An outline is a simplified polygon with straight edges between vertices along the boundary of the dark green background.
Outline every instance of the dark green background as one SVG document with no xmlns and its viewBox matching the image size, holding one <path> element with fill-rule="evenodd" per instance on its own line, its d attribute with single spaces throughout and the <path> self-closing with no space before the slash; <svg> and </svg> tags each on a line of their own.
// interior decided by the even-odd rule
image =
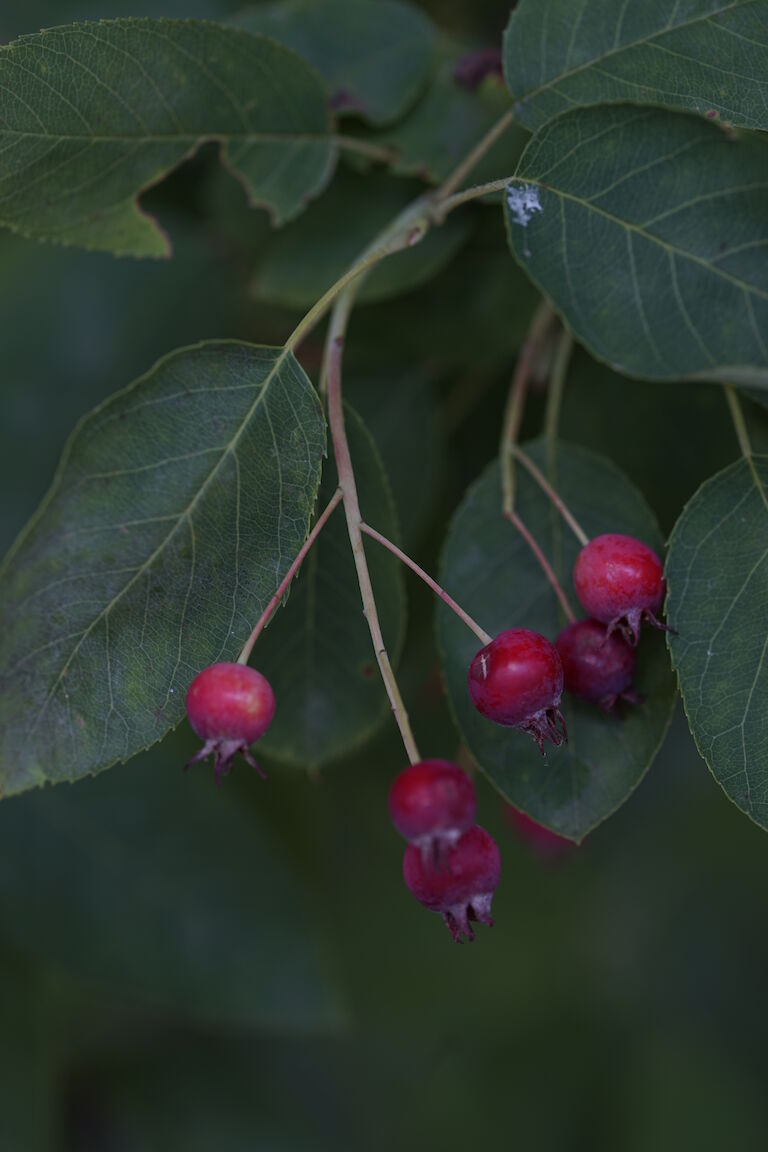
<svg viewBox="0 0 768 1152">
<path fill-rule="evenodd" d="M 623 809 L 566 858 L 544 866 L 508 830 L 496 795 L 480 780 L 480 820 L 499 837 L 504 861 L 493 932 L 482 930 L 474 947 L 454 948 L 441 924 L 410 900 L 400 876 L 401 846 L 387 819 L 385 794 L 404 758 L 391 724 L 376 741 L 313 781 L 272 765 L 267 785 L 238 770 L 221 798 L 207 777 L 183 778 L 180 767 L 195 742 L 182 730 L 156 752 L 68 790 L 64 806 L 50 789 L 3 803 L 0 816 L 0 1146 L 4 1152 L 296 1152 L 300 1150 L 463 1147 L 603 1150 L 763 1148 L 765 1144 L 765 973 L 768 968 L 768 840 L 723 798 L 679 718 L 648 778 Z M 212 207 L 216 156 L 204 154 L 150 197 L 176 244 L 172 263 L 140 263 L 0 238 L 0 536 L 5 549 L 49 484 L 64 439 L 80 414 L 178 345 L 207 337 L 284 338 L 296 317 L 248 301 L 249 263 Z M 399 300 L 362 309 L 351 330 L 349 398 L 367 418 L 390 470 L 409 544 L 434 569 L 445 524 L 462 492 L 494 454 L 510 361 L 532 301 L 504 248 L 503 225 L 492 209 L 476 208 L 484 245 L 497 246 L 510 271 L 486 308 L 472 311 L 491 281 L 484 263 L 464 253 L 437 280 Z M 643 490 L 666 532 L 699 482 L 736 456 L 717 388 L 629 383 L 577 352 L 563 412 L 563 436 L 611 455 Z M 322 1005 L 313 1004 L 301 967 L 285 968 L 268 1024 L 250 1006 L 260 1000 L 260 965 L 253 965 L 254 991 L 233 1011 L 229 992 L 242 940 L 255 941 L 267 957 L 279 941 L 259 924 L 259 910 L 277 879 L 254 867 L 222 867 L 223 812 L 234 802 L 256 838 L 267 835 L 299 901 L 283 917 L 306 937 L 324 983 Z M 185 933 L 193 940 L 203 906 L 247 906 L 252 920 L 236 930 L 223 915 L 206 977 L 213 991 L 202 1014 L 151 993 L 152 969 L 168 962 L 121 894 L 153 880 L 165 900 L 176 883 Z M 439 689 L 428 596 L 409 582 L 411 627 L 402 676 L 420 745 L 432 755 L 453 755 L 457 744 Z M 74 18 L 115 15 L 222 16 L 238 5 L 205 1 L 13 0 L 0 11 L 0 40 Z M 210 835 L 200 834 L 191 874 L 165 866 L 169 854 L 142 840 L 141 797 L 149 809 L 159 788 L 173 799 L 175 833 L 209 804 Z M 386 416 L 387 372 L 395 383 L 426 376 L 443 402 L 439 444 L 428 438 L 425 467 L 412 431 Z M 509 4 L 436 1 L 425 6 L 450 29 L 493 43 L 506 22 Z M 96 871 L 106 841 L 110 864 L 84 915 L 69 853 L 92 851 Z M 119 841 L 126 798 L 139 814 L 137 835 Z M 181 950 L 179 984 L 201 960 Z M 80 795 L 92 821 L 67 822 Z M 534 396 L 528 432 L 535 432 L 542 402 Z M 218 877 L 219 892 L 199 883 L 207 868 Z M 320 348 L 314 340 L 303 351 L 310 369 Z M 26 880 L 35 871 L 34 908 Z"/>
</svg>

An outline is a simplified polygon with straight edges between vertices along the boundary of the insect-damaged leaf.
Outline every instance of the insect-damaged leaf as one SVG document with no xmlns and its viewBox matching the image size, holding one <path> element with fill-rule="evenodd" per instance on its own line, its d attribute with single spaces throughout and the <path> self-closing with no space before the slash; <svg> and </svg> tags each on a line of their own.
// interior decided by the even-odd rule
<svg viewBox="0 0 768 1152">
<path fill-rule="evenodd" d="M 139 210 L 136 196 L 191 154 L 203 140 L 221 140 L 223 158 L 243 182 L 252 202 L 269 208 L 276 223 L 291 219 L 327 183 L 336 156 L 322 82 L 298 56 L 264 37 L 203 21 L 129 19 L 68 26 L 24 37 L 0 49 L 0 223 L 31 237 L 139 256 L 165 255 L 168 243 L 153 221 Z"/>
</svg>

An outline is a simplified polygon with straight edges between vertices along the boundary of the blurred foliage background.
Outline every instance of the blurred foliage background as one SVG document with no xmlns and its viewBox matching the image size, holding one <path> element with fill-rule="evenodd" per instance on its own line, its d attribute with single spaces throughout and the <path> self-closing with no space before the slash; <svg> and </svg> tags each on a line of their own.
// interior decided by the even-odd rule
<svg viewBox="0 0 768 1152">
<path fill-rule="evenodd" d="M 401 846 L 386 817 L 387 785 L 404 760 L 394 726 L 315 780 L 270 764 L 268 785 L 239 770 L 218 794 L 207 772 L 180 773 L 194 742 L 183 729 L 144 756 L 88 782 L 29 794 L 0 805 L 0 1146 L 4 1152 L 249 1152 L 466 1146 L 607 1150 L 764 1148 L 766 1127 L 763 981 L 768 962 L 768 848 L 764 835 L 727 803 L 700 760 L 680 716 L 648 778 L 623 809 L 584 844 L 557 861 L 544 862 L 513 836 L 495 793 L 480 780 L 480 819 L 502 843 L 504 877 L 495 902 L 496 925 L 471 947 L 453 948 L 443 927 L 409 898 L 400 875 Z M 212 336 L 281 342 L 299 313 L 258 299 L 266 226 L 208 148 L 144 200 L 174 240 L 173 261 L 139 263 L 0 237 L 0 535 L 4 551 L 47 489 L 66 437 L 82 413 L 176 347 Z M 536 299 L 507 253 L 499 212 L 474 206 L 443 270 L 399 298 L 362 304 L 349 335 L 348 393 L 375 435 L 390 474 L 405 539 L 420 561 L 434 569 L 448 518 L 465 489 L 495 452 L 510 367 Z M 611 455 L 644 491 L 666 531 L 701 481 L 737 455 L 717 388 L 628 382 L 578 352 L 566 391 L 562 436 Z M 432 755 L 456 755 L 457 740 L 439 687 L 429 595 L 409 581 L 410 625 L 402 676 L 419 743 Z M 6 0 L 0 11 L 0 40 L 72 19 L 120 15 L 229 16 L 239 5 L 215 0 Z M 442 27 L 478 46 L 498 43 L 510 5 L 489 0 L 432 0 L 422 5 Z M 302 351 L 310 372 L 318 366 L 319 336 Z M 543 403 L 536 397 L 527 418 L 534 433 Z"/>
</svg>

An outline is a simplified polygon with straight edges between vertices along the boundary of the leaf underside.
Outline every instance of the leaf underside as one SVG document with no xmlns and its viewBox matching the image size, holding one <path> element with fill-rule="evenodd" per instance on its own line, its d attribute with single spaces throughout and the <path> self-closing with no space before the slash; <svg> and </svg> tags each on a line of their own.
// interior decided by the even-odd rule
<svg viewBox="0 0 768 1152">
<path fill-rule="evenodd" d="M 516 117 L 532 130 L 575 106 L 627 101 L 681 109 L 706 115 L 738 127 L 768 130 L 768 3 L 764 0 L 654 0 L 636 4 L 626 0 L 556 0 L 522 0 L 512 14 L 504 38 L 504 66 L 508 87 L 517 104 Z"/>
<path fill-rule="evenodd" d="M 518 260 L 553 302 L 575 334 L 597 356 L 624 373 L 650 379 L 705 379 L 768 386 L 768 146 L 761 136 L 732 138 L 715 126 L 683 114 L 618 106 L 578 111 L 564 115 L 542 129 L 529 144 L 507 192 L 505 212 L 511 246 Z"/>
<path fill-rule="evenodd" d="M 84 418 L 68 445 L 52 490 L 0 569 L 0 794 L 10 794 L 47 781 L 72 780 L 130 757 L 159 739 L 182 718 L 187 685 L 200 669 L 215 660 L 234 659 L 305 538 L 316 495 L 325 445 L 325 424 L 313 387 L 289 351 L 223 342 L 183 349 L 160 361 L 151 372 Z"/>
<path fill-rule="evenodd" d="M 768 456 L 755 456 L 751 461 L 741 460 L 706 482 L 685 508 L 671 536 L 667 569 L 667 619 L 680 633 L 669 637 L 669 646 L 689 724 L 702 756 L 728 796 L 759 825 L 768 829 L 768 618 Z"/>
<path fill-rule="evenodd" d="M 448 609 L 440 608 L 438 626 L 444 677 L 455 720 L 474 759 L 507 800 L 553 830 L 578 842 L 625 801 L 643 777 L 661 745 L 674 708 L 674 683 L 661 636 L 644 633 L 640 643 L 636 687 L 645 699 L 635 707 L 621 705 L 608 719 L 596 705 L 562 697 L 570 742 L 556 749 L 547 744 L 544 758 L 529 735 L 491 723 L 474 709 L 467 690 L 467 668 L 481 644 Z M 566 623 L 553 593 L 526 542 L 502 515 L 500 469 L 494 462 L 468 492 L 452 524 L 445 547 L 441 569 L 443 586 L 492 636 L 511 627 L 532 628 L 553 640 Z M 661 552 L 662 543 L 655 520 L 637 489 L 607 459 L 561 442 L 549 453 L 543 440 L 526 445 L 526 452 L 546 471 L 589 536 L 613 530 L 634 535 Z M 570 576 L 580 546 L 523 467 L 515 469 L 516 509 L 551 563 L 579 615 Z"/>
<path fill-rule="evenodd" d="M 292 218 L 327 184 L 336 157 L 322 81 L 298 56 L 264 37 L 203 21 L 128 19 L 67 26 L 24 37 L 0 49 L 0 223 L 28 236 L 137 256 L 166 255 L 168 240 L 137 204 L 138 194 L 173 169 L 205 140 L 221 141 L 223 162 L 242 180 L 252 203 L 268 207 L 276 224 Z"/>
</svg>

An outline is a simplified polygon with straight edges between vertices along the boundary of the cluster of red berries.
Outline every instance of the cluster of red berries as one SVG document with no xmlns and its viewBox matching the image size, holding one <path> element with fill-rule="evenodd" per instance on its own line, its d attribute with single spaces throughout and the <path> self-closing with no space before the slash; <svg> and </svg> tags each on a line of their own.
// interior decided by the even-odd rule
<svg viewBox="0 0 768 1152">
<path fill-rule="evenodd" d="M 407 767 L 394 781 L 389 796 L 390 815 L 396 829 L 408 843 L 403 860 L 403 874 L 407 888 L 423 906 L 441 915 L 457 943 L 463 935 L 470 941 L 474 939 L 471 920 L 492 926 L 491 909 L 492 898 L 499 881 L 501 862 L 498 846 L 489 833 L 475 823 L 476 797 L 472 780 L 458 765 L 444 760 L 425 760 Z"/>
<path fill-rule="evenodd" d="M 545 739 L 556 746 L 568 739 L 565 723 L 559 708 L 563 690 L 610 710 L 620 698 L 634 704 L 639 699 L 632 689 L 636 660 L 636 646 L 642 621 L 663 627 L 657 618 L 664 596 L 663 566 L 656 554 L 640 540 L 617 534 L 606 534 L 593 539 L 579 552 L 574 569 L 574 584 L 578 599 L 590 618 L 573 622 L 558 635 L 554 645 L 538 633 L 524 629 L 511 629 L 501 633 L 474 657 L 469 670 L 468 685 L 471 698 L 479 713 L 497 723 L 527 731 L 542 749 Z"/>
<path fill-rule="evenodd" d="M 563 690 L 610 708 L 618 698 L 637 700 L 631 689 L 639 628 L 644 618 L 662 628 L 656 617 L 664 595 L 663 568 L 657 556 L 642 542 L 626 536 L 607 535 L 594 538 L 579 554 L 573 575 L 577 596 L 591 618 L 574 623 L 561 632 L 554 645 L 537 633 L 523 629 L 506 630 L 478 653 L 470 665 L 468 681 L 470 696 L 479 712 L 495 722 L 530 732 L 541 748 L 545 739 L 557 745 L 568 737 L 559 707 Z M 394 826 L 408 842 L 402 865 L 406 887 L 422 905 L 442 916 L 455 941 L 474 938 L 471 921 L 492 925 L 491 902 L 500 877 L 500 852 L 493 838 L 475 823 L 476 799 L 472 780 L 458 765 L 442 760 L 427 760 L 408 766 L 394 781 L 388 802 Z M 248 748 L 265 733 L 274 716 L 275 700 L 271 685 L 258 671 L 240 663 L 221 663 L 207 667 L 191 682 L 186 701 L 189 723 L 205 744 L 189 764 L 213 755 L 216 783 L 229 773 L 237 753 L 260 772 Z"/>
</svg>

